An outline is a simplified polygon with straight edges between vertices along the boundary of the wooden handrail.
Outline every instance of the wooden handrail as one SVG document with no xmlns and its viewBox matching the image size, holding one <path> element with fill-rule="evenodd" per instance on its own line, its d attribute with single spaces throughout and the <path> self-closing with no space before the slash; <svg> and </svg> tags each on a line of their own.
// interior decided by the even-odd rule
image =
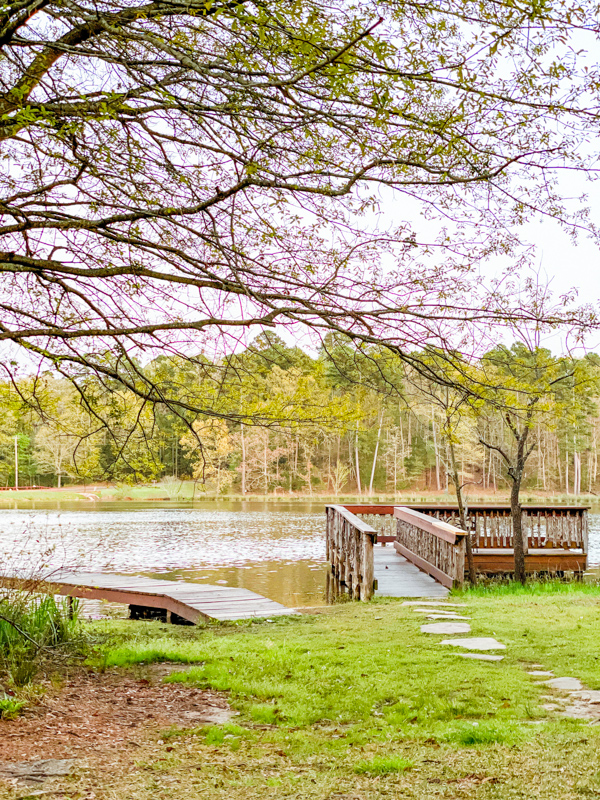
<svg viewBox="0 0 600 800">
<path fill-rule="evenodd" d="M 334 577 L 347 587 L 350 597 L 366 601 L 372 598 L 374 591 L 374 567 L 373 546 L 377 537 L 377 531 L 342 505 L 326 505 L 327 520 L 326 541 L 327 557 L 330 562 Z"/>
<path fill-rule="evenodd" d="M 377 533 L 375 529 L 355 514 L 348 507 L 341 505 L 328 505 L 325 507 L 334 509 L 344 517 L 349 522 L 362 533 L 372 534 L 376 535 Z"/>
<path fill-rule="evenodd" d="M 445 522 L 429 516 L 413 509 L 406 507 L 394 507 L 394 517 L 415 526 L 432 534 L 452 544 L 460 542 L 467 534 L 463 531 Z"/>
<path fill-rule="evenodd" d="M 397 523 L 397 534 L 394 546 L 397 552 L 444 585 L 450 588 L 456 585 L 462 585 L 464 581 L 465 539 L 467 533 L 446 523 L 406 507 L 394 507 L 394 513 Z"/>
</svg>

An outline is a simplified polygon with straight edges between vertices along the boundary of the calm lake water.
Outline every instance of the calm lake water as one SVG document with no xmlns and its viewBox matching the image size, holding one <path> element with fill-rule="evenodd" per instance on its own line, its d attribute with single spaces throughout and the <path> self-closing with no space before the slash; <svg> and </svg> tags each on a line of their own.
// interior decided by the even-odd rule
<svg viewBox="0 0 600 800">
<path fill-rule="evenodd" d="M 91 570 L 143 575 L 166 579 L 244 587 L 292 607 L 324 604 L 325 575 L 325 516 L 323 503 L 214 502 L 190 507 L 119 504 L 88 506 L 81 503 L 61 503 L 60 508 L 16 508 L 0 510 L 0 563 L 2 567 L 24 565 L 31 568 L 43 565 L 43 572 L 62 566 Z M 589 565 L 600 565 L 600 512 L 590 515 Z"/>
<path fill-rule="evenodd" d="M 221 502 L 191 507 L 155 507 L 112 504 L 92 507 L 63 503 L 60 509 L 20 509 L 0 510 L 0 562 L 35 566 L 44 563 L 44 572 L 63 565 L 80 569 L 143 575 L 168 579 L 247 588 L 291 607 L 323 604 L 325 580 L 325 517 L 323 504 L 289 503 Z"/>
</svg>

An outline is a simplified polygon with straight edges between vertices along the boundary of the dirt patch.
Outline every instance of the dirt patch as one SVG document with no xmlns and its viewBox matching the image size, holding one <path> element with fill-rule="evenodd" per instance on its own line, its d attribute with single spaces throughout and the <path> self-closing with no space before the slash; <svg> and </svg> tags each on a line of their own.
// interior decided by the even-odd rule
<svg viewBox="0 0 600 800">
<path fill-rule="evenodd" d="M 173 683 L 162 683 L 161 678 L 170 671 L 181 671 L 181 665 L 158 665 L 135 675 L 122 671 L 110 671 L 103 674 L 87 673 L 72 676 L 58 689 L 49 689 L 45 696 L 16 720 L 0 720 L 0 738 L 3 762 L 16 762 L 55 758 L 81 758 L 109 750 L 137 749 L 151 734 L 172 726 L 189 728 L 226 722 L 234 713 L 222 694 Z"/>
</svg>

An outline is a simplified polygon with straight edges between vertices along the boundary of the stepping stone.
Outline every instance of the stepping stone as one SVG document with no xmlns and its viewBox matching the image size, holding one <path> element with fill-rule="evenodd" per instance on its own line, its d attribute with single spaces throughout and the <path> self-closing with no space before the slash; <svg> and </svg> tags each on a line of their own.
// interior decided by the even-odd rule
<svg viewBox="0 0 600 800">
<path fill-rule="evenodd" d="M 30 761 L 11 763 L 5 762 L 0 764 L 0 775 L 6 777 L 15 779 L 27 785 L 38 785 L 44 782 L 47 778 L 54 777 L 65 776 L 69 774 L 75 765 L 75 759 L 49 759 L 47 760 Z"/>
<path fill-rule="evenodd" d="M 422 633 L 439 634 L 469 633 L 471 630 L 469 623 L 453 622 L 439 622 L 430 624 L 422 625 L 420 629 Z"/>
<path fill-rule="evenodd" d="M 432 613 L 436 613 L 442 615 L 451 615 L 457 613 L 456 609 L 451 609 L 446 611 L 441 608 L 415 608 L 412 610 L 416 613 L 428 614 Z"/>
<path fill-rule="evenodd" d="M 435 613 L 428 615 L 427 619 L 432 620 L 446 619 L 449 620 L 468 620 L 472 618 L 470 617 L 464 616 L 456 614 L 442 614 Z"/>
<path fill-rule="evenodd" d="M 434 606 L 457 607 L 465 607 L 466 604 L 462 603 L 452 603 L 444 601 L 429 601 L 423 597 L 422 599 L 414 601 L 405 601 L 400 605 L 405 606 Z"/>
<path fill-rule="evenodd" d="M 571 693 L 573 697 L 575 697 L 585 702 L 595 705 L 600 704 L 600 691 L 596 690 L 584 690 L 580 691 L 576 691 Z"/>
<path fill-rule="evenodd" d="M 492 637 L 471 637 L 473 638 L 459 639 L 448 639 L 441 642 L 442 645 L 449 645 L 463 647 L 467 649 L 480 650 L 485 650 L 506 649 L 506 645 L 502 644 Z"/>
<path fill-rule="evenodd" d="M 538 677 L 553 677 L 554 675 L 555 674 L 551 671 L 543 670 L 532 670 L 527 672 L 527 674 Z"/>
<path fill-rule="evenodd" d="M 489 662 L 500 661 L 504 659 L 504 656 L 499 655 L 495 655 L 480 653 L 454 653 L 462 658 L 473 659 Z"/>
<path fill-rule="evenodd" d="M 579 679 L 568 677 L 560 677 L 545 681 L 543 683 L 554 689 L 569 692 L 578 692 L 583 690 L 583 685 Z"/>
</svg>

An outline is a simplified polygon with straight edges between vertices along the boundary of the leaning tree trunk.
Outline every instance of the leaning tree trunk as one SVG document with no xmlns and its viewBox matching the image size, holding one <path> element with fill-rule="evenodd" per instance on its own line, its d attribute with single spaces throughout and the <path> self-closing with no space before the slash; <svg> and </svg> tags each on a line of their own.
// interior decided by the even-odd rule
<svg viewBox="0 0 600 800">
<path fill-rule="evenodd" d="M 511 512 L 513 536 L 514 562 L 514 567 L 515 579 L 524 584 L 526 583 L 525 554 L 523 537 L 522 516 L 522 509 L 519 501 L 520 487 L 521 480 L 514 478 L 511 490 Z"/>
<path fill-rule="evenodd" d="M 460 483 L 456 461 L 453 442 L 449 441 L 448 446 L 450 455 L 452 474 L 452 480 L 454 484 L 457 500 L 460 523 L 463 530 L 467 532 L 465 539 L 466 549 L 466 556 L 469 580 L 472 585 L 477 584 L 477 574 L 474 561 L 471 533 L 470 534 L 462 493 L 462 487 Z"/>
</svg>

